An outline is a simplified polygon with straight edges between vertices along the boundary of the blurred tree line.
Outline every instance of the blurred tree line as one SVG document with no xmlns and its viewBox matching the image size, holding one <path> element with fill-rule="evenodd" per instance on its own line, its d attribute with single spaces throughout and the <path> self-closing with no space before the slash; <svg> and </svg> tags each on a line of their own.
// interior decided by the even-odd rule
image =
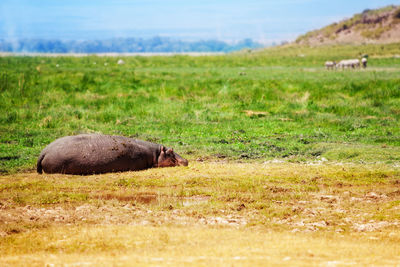
<svg viewBox="0 0 400 267">
<path fill-rule="evenodd" d="M 247 48 L 252 49 L 262 47 L 262 45 L 253 41 L 252 39 L 247 39 L 231 44 L 222 41 L 214 40 L 206 40 L 190 42 L 177 40 L 165 37 L 154 37 L 149 39 L 135 38 L 116 38 L 104 40 L 69 41 L 56 40 L 38 39 L 0 40 L 0 51 L 5 52 L 27 52 L 50 53 L 102 53 L 115 52 L 119 53 L 140 52 L 228 52 L 235 51 Z"/>
</svg>

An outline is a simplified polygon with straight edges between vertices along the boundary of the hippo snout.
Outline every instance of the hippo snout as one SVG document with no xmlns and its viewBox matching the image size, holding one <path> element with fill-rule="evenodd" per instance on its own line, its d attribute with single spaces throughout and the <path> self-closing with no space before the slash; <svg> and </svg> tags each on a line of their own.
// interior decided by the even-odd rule
<svg viewBox="0 0 400 267">
<path fill-rule="evenodd" d="M 181 166 L 188 166 L 188 160 L 181 158 L 183 159 L 178 160 L 178 165 Z"/>
<path fill-rule="evenodd" d="M 175 153 L 174 152 L 175 161 L 176 159 L 175 163 L 176 165 L 174 166 L 188 166 L 188 160 L 180 156 L 179 154 Z"/>
</svg>

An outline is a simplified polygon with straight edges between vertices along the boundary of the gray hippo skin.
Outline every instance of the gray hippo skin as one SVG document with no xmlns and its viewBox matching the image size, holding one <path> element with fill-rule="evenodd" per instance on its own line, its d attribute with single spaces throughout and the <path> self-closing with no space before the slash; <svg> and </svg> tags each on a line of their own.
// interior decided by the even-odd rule
<svg viewBox="0 0 400 267">
<path fill-rule="evenodd" d="M 82 134 L 80 135 L 62 137 L 49 144 L 41 153 L 37 162 L 37 172 L 41 174 L 44 170 L 45 173 L 57 173 L 85 175 L 111 172 L 134 171 L 157 167 L 188 166 L 188 161 L 174 152 L 172 148 L 167 148 L 161 145 L 153 143 L 129 138 L 120 136 L 114 136 L 94 134 Z"/>
</svg>

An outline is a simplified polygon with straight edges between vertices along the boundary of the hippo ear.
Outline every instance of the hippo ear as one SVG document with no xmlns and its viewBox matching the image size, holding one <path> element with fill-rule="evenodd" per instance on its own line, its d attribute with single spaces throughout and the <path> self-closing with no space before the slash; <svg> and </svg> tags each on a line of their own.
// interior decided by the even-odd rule
<svg viewBox="0 0 400 267">
<path fill-rule="evenodd" d="M 164 153 L 166 152 L 166 148 L 163 146 L 161 146 L 161 152 L 165 152 Z"/>
<path fill-rule="evenodd" d="M 167 150 L 166 153 L 167 154 L 173 154 L 173 149 L 171 148 Z"/>
</svg>

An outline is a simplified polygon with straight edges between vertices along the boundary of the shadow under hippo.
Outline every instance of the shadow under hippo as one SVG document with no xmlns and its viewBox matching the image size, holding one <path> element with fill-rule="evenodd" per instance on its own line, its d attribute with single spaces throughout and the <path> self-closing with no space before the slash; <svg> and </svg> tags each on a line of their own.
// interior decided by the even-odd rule
<svg viewBox="0 0 400 267">
<path fill-rule="evenodd" d="M 173 151 L 173 148 L 167 148 L 161 145 L 149 142 L 121 136 L 114 136 L 95 134 L 82 134 L 80 135 L 63 137 L 56 140 L 43 149 L 37 161 L 37 172 L 41 174 L 44 170 L 45 173 L 57 173 L 83 175 L 97 174 L 111 172 L 136 171 L 150 168 L 159 167 L 188 166 L 188 161 Z"/>
</svg>

